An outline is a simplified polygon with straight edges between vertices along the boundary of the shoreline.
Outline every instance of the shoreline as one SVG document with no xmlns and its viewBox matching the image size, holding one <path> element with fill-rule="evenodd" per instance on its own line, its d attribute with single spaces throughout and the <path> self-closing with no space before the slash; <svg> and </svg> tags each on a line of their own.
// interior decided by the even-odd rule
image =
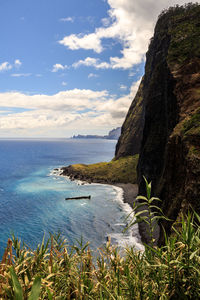
<svg viewBox="0 0 200 300">
<path fill-rule="evenodd" d="M 92 183 L 112 185 L 118 187 L 120 187 L 123 191 L 123 202 L 129 204 L 133 209 L 133 203 L 136 198 L 138 194 L 138 186 L 137 184 L 129 183 L 124 183 L 112 182 L 108 180 L 95 180 L 90 176 L 85 175 L 81 174 L 73 169 L 73 168 L 70 164 L 70 166 L 58 168 L 54 169 L 54 171 L 58 172 L 60 176 L 68 177 L 70 180 L 75 181 L 79 181 L 83 183 L 84 184 L 90 184 Z"/>
<path fill-rule="evenodd" d="M 133 208 L 133 204 L 135 201 L 138 194 L 138 186 L 137 184 L 127 183 L 111 183 L 113 184 L 108 184 L 113 186 L 120 187 L 123 191 L 123 202 L 129 204 L 131 208 Z"/>
<path fill-rule="evenodd" d="M 74 181 L 82 185 L 94 184 L 98 184 L 107 185 L 113 186 L 114 190 L 116 188 L 120 188 L 122 191 L 121 201 L 125 204 L 128 204 L 131 210 L 133 207 L 134 200 L 135 202 L 138 195 L 138 186 L 137 184 L 129 183 L 122 183 L 110 182 L 101 180 L 94 180 L 91 178 L 80 176 L 76 173 L 74 177 L 73 171 L 70 175 L 70 173 L 71 167 L 69 171 L 68 167 L 60 167 L 62 168 L 58 168 L 54 169 L 55 174 L 56 172 L 58 176 L 67 177 L 69 180 Z M 136 247 L 138 247 L 137 244 L 141 245 L 140 250 L 144 247 L 143 243 L 148 239 L 145 233 L 145 231 L 143 225 L 138 223 L 139 224 L 133 225 L 138 227 L 137 231 L 138 231 L 139 236 L 136 237 L 137 234 L 132 234 L 132 238 L 136 238 Z M 66 172 L 66 168 L 67 170 L 67 175 Z M 65 170 L 65 172 L 62 171 Z"/>
<path fill-rule="evenodd" d="M 67 177 L 72 181 L 80 181 L 81 184 L 97 184 L 112 185 L 110 186 L 121 188 L 123 192 L 122 195 L 122 202 L 128 204 L 130 207 L 131 210 L 133 208 L 133 204 L 136 200 L 136 198 L 138 195 L 138 186 L 137 184 L 129 183 L 123 183 L 111 182 L 107 180 L 94 180 L 90 175 L 90 177 L 86 175 L 80 174 L 76 171 L 74 171 L 71 165 L 67 167 L 63 167 L 54 169 L 55 172 L 60 176 Z M 138 226 L 138 232 L 140 236 L 141 243 L 142 245 L 150 243 L 149 242 L 149 236 L 147 228 L 147 224 L 143 222 L 137 224 Z M 154 233 L 155 244 L 157 244 L 159 238 L 160 232 L 159 226 L 155 226 Z M 144 208 L 139 208 L 138 212 L 139 211 L 140 211 Z"/>
<path fill-rule="evenodd" d="M 52 170 L 60 176 L 67 177 L 72 181 L 80 181 L 82 185 L 87 184 L 102 184 L 109 185 L 121 188 L 123 191 L 123 202 L 129 204 L 131 208 L 133 208 L 133 204 L 138 194 L 138 186 L 137 184 L 129 183 L 124 183 L 110 182 L 106 180 L 94 180 L 90 177 L 84 176 L 81 174 L 80 176 L 78 173 L 74 173 L 72 168 L 70 166 L 66 167 L 56 168 Z"/>
</svg>

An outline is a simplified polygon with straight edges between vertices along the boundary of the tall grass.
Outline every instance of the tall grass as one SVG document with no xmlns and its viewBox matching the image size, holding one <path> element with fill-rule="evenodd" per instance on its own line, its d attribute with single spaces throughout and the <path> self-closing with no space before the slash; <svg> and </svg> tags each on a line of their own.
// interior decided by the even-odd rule
<svg viewBox="0 0 200 300">
<path fill-rule="evenodd" d="M 172 237 L 166 237 L 166 245 L 159 248 L 156 246 L 146 246 L 144 252 L 135 251 L 135 249 L 130 247 L 127 248 L 124 255 L 120 255 L 119 250 L 108 241 L 105 247 L 99 250 L 99 254 L 97 258 L 91 252 L 88 244 L 84 245 L 81 243 L 77 246 L 69 246 L 57 235 L 51 236 L 48 242 L 43 241 L 34 251 L 30 249 L 25 245 L 21 245 L 19 240 L 14 237 L 8 241 L 8 245 L 0 265 L 0 298 L 5 299 L 29 299 L 33 300 L 40 299 L 155 299 L 199 299 L 200 291 L 200 227 L 195 223 L 193 215 L 189 213 L 186 220 L 182 217 L 181 228 L 178 232 L 175 228 Z"/>
<path fill-rule="evenodd" d="M 172 228 L 173 234 L 169 237 L 165 236 L 165 245 L 159 248 L 155 245 L 153 235 L 154 225 L 153 221 L 164 215 L 151 212 L 153 202 L 158 199 L 151 197 L 151 186 L 146 180 L 147 196 L 139 199 L 145 203 L 146 217 L 138 213 L 137 217 L 148 223 L 151 240 L 150 244 L 145 246 L 144 252 L 137 251 L 132 247 L 127 247 L 122 254 L 109 240 L 104 248 L 100 248 L 97 256 L 91 252 L 88 243 L 84 245 L 81 240 L 77 245 L 70 246 L 62 239 L 60 234 L 51 235 L 47 243 L 43 240 L 36 250 L 32 250 L 22 243 L 14 236 L 9 240 L 0 265 L 0 299 L 34 300 L 41 299 L 106 299 L 114 299 L 118 300 L 127 299 L 200 299 L 200 217 L 194 211 L 192 215 L 189 211 L 186 219 L 182 217 L 181 224 Z"/>
</svg>

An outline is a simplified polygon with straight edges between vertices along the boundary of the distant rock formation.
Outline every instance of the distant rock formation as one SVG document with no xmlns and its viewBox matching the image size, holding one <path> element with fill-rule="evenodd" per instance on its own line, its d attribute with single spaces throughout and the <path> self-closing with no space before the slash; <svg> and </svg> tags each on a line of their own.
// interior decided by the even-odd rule
<svg viewBox="0 0 200 300">
<path fill-rule="evenodd" d="M 71 138 L 76 139 L 104 139 L 104 136 L 96 135 L 83 135 L 77 134 L 79 135 L 75 135 Z"/>
<path fill-rule="evenodd" d="M 121 132 L 121 127 L 118 127 L 110 131 L 109 132 L 107 136 L 105 136 L 106 139 L 117 140 L 119 139 Z"/>
<path fill-rule="evenodd" d="M 76 139 L 103 139 L 118 140 L 119 137 L 121 133 L 121 127 L 118 127 L 114 129 L 110 131 L 109 131 L 108 135 L 103 136 L 97 135 L 75 135 L 71 138 Z"/>
</svg>

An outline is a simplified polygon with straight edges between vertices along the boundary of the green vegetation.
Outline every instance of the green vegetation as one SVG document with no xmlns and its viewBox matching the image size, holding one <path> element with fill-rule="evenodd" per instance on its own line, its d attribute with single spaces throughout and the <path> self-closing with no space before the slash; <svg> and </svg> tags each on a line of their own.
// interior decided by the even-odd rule
<svg viewBox="0 0 200 300">
<path fill-rule="evenodd" d="M 197 148 L 197 146 L 192 146 L 194 145 L 190 146 L 189 153 L 187 154 L 191 157 L 192 156 L 200 156 L 200 147 Z"/>
<path fill-rule="evenodd" d="M 72 165 L 73 170 L 79 174 L 79 175 L 84 177 L 87 179 L 91 179 L 92 181 L 114 183 L 136 183 L 137 179 L 136 169 L 138 160 L 138 155 L 133 156 L 123 157 L 117 160 L 113 160 L 110 162 L 104 162 L 93 164 L 88 165 L 82 164 L 76 164 Z"/>
<path fill-rule="evenodd" d="M 169 50 L 169 57 L 168 55 L 169 62 L 173 62 L 182 64 L 183 63 L 187 60 L 188 60 L 195 57 L 199 57 L 200 55 L 200 50 L 198 46 L 200 42 L 200 26 L 197 18 L 189 18 L 184 22 L 178 23 L 178 20 L 176 20 L 177 24 L 178 25 L 173 27 L 175 28 L 171 28 L 170 33 L 172 34 L 172 38 Z M 200 5 L 198 9 L 198 15 L 200 12 Z"/>
<path fill-rule="evenodd" d="M 12 244 L 10 240 L 0 267 L 1 272 L 0 279 L 0 299 L 18 299 L 22 300 L 22 293 L 25 300 L 26 298 L 37 300 L 38 290 L 40 289 L 40 299 L 128 299 L 199 299 L 200 291 L 200 228 L 194 221 L 193 217 L 189 213 L 186 221 L 182 218 L 180 231 L 174 230 L 174 234 L 169 238 L 166 237 L 166 245 L 160 248 L 153 246 L 146 246 L 145 252 L 138 252 L 131 248 L 127 248 L 124 255 L 121 255 L 116 247 L 112 246 L 109 241 L 104 249 L 99 250 L 98 257 L 92 255 L 90 250 L 87 244 L 69 247 L 58 235 L 54 236 L 45 244 L 44 241 L 34 252 L 25 246 L 21 246 L 19 240 L 13 237 Z M 16 253 L 12 256 L 12 249 L 12 245 Z M 41 278 L 41 288 L 40 283 L 38 278 Z M 12 263 L 13 269 L 9 268 Z M 200 222 L 200 217 L 196 217 Z M 31 288 L 36 290 L 31 292 Z"/>
<path fill-rule="evenodd" d="M 199 46 L 200 42 L 200 21 L 199 23 L 200 5 L 197 3 L 189 3 L 182 6 L 177 6 L 171 7 L 167 10 L 163 11 L 159 17 L 158 24 L 159 28 L 165 28 L 168 23 L 168 33 L 171 38 L 169 50 L 168 55 L 168 62 L 171 64 L 182 64 L 187 61 L 195 57 L 200 57 L 200 50 Z M 163 35 L 167 32 L 160 30 L 159 34 L 165 36 Z"/>
<path fill-rule="evenodd" d="M 188 120 L 184 122 L 182 130 L 182 133 L 186 135 L 192 135 L 190 134 L 200 135 L 200 109 L 198 109 L 195 114 L 193 114 L 191 118 Z"/>
<path fill-rule="evenodd" d="M 15 272 L 13 267 L 12 266 L 9 270 L 10 272 L 12 285 L 14 293 L 14 298 L 17 300 L 22 300 L 24 299 L 23 294 L 23 290 L 21 286 L 17 276 Z M 40 277 L 36 277 L 34 280 L 30 294 L 30 295 L 28 298 L 28 300 L 35 300 L 39 299 L 41 283 L 41 279 Z M 11 292 L 9 296 L 11 296 L 10 298 L 12 298 L 12 297 Z"/>
<path fill-rule="evenodd" d="M 200 291 L 200 225 L 200 217 L 195 212 L 193 217 L 189 212 L 186 220 L 182 216 L 181 225 L 173 229 L 175 233 L 170 237 L 165 236 L 165 245 L 161 247 L 154 246 L 153 235 L 153 220 L 163 217 L 162 213 L 156 214 L 150 212 L 151 208 L 157 209 L 152 202 L 160 200 L 151 196 L 151 184 L 146 181 L 147 197 L 139 196 L 138 200 L 143 200 L 147 213 L 147 217 L 141 215 L 141 212 L 136 215 L 136 222 L 141 220 L 146 221 L 150 228 L 152 243 L 145 246 L 144 252 L 137 251 L 133 248 L 126 248 L 123 255 L 108 241 L 105 247 L 99 250 L 99 254 L 93 256 L 87 244 L 83 245 L 81 241 L 78 246 L 70 246 L 61 238 L 60 234 L 51 236 L 47 243 L 43 241 L 34 252 L 25 245 L 21 246 L 20 241 L 13 236 L 12 242 L 10 238 L 0 266 L 0 299 L 34 300 L 41 299 L 115 299 L 119 300 L 128 299 L 199 299 Z"/>
<path fill-rule="evenodd" d="M 132 216 L 132 220 L 130 221 L 129 219 L 129 223 L 127 227 L 127 228 L 131 227 L 135 224 L 138 223 L 143 222 L 147 224 L 147 228 L 149 239 L 149 243 L 152 247 L 155 243 L 154 232 L 157 225 L 158 220 L 164 219 L 170 221 L 163 214 L 162 209 L 156 205 L 157 203 L 162 201 L 159 198 L 151 196 L 151 181 L 149 184 L 146 178 L 144 176 L 144 179 L 146 187 L 146 196 L 140 196 L 142 195 L 137 196 L 136 200 L 139 202 L 134 202 L 133 207 L 133 209 L 131 213 L 128 217 Z"/>
</svg>

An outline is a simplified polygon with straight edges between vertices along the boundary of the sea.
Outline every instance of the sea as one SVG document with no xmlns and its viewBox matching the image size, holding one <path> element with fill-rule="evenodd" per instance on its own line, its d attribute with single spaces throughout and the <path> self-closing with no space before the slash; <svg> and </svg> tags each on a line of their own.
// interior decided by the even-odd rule
<svg viewBox="0 0 200 300">
<path fill-rule="evenodd" d="M 113 186 L 101 184 L 83 184 L 78 181 L 72 181 L 66 177 L 59 176 L 53 169 L 72 164 L 79 163 L 89 164 L 104 161 L 109 161 L 113 158 L 116 142 L 112 140 L 94 139 L 50 139 L 40 140 L 18 139 L 14 140 L 8 139 L 0 139 L 0 256 L 1 258 L 7 243 L 7 239 L 13 234 L 17 237 L 29 247 L 35 249 L 41 242 L 43 238 L 48 239 L 50 233 L 60 233 L 69 245 L 77 244 L 81 241 L 85 243 L 89 241 L 90 247 L 94 250 L 104 245 L 110 236 L 111 242 L 121 247 L 128 245 L 135 246 L 137 250 L 142 248 L 137 226 L 129 230 L 124 235 L 123 230 L 127 222 L 126 216 L 132 211 L 128 204 L 123 203 L 123 191 L 119 188 Z M 65 197 L 82 196 L 91 195 L 91 200 L 84 199 L 80 200 L 72 200 L 66 201 Z"/>
</svg>

